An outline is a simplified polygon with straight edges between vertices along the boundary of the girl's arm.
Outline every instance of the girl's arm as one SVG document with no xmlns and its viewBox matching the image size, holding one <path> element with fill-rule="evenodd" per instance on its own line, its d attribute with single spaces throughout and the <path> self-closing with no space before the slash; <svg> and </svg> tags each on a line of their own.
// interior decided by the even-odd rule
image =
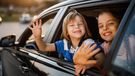
<svg viewBox="0 0 135 76">
<path fill-rule="evenodd" d="M 47 43 L 42 40 L 42 38 L 37 38 L 39 39 L 35 39 L 37 45 L 40 51 L 55 51 L 56 49 L 55 48 L 55 44 L 53 43 L 49 44 L 51 43 Z"/>
<path fill-rule="evenodd" d="M 31 29 L 35 39 L 37 45 L 39 49 L 39 50 L 44 51 L 55 51 L 55 44 L 54 43 L 50 44 L 51 43 L 46 43 L 43 41 L 41 36 L 42 32 L 42 21 L 40 20 L 35 20 L 37 21 L 33 22 L 32 26 L 29 26 L 30 30 Z"/>
</svg>

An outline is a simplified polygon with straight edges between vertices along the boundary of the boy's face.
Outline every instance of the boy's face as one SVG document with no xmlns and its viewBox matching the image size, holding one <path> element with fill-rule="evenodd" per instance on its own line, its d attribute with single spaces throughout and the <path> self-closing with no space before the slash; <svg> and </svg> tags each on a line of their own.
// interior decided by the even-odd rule
<svg viewBox="0 0 135 76">
<path fill-rule="evenodd" d="M 70 38 L 75 38 L 80 39 L 84 36 L 85 32 L 85 26 L 82 20 L 79 16 L 76 16 L 75 18 L 70 21 L 69 22 L 67 25 L 67 31 Z"/>
<path fill-rule="evenodd" d="M 118 21 L 113 17 L 111 13 L 107 12 L 103 12 L 105 13 L 100 14 L 98 18 L 98 26 L 100 35 L 102 38 L 103 39 L 106 41 L 110 42 L 111 41 L 112 41 L 116 33 L 118 25 Z"/>
</svg>

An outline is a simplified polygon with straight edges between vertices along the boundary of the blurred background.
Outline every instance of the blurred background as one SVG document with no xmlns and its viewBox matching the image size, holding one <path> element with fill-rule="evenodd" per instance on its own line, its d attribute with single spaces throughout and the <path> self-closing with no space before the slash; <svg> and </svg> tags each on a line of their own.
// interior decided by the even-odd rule
<svg viewBox="0 0 135 76">
<path fill-rule="evenodd" d="M 65 0 L 0 0 L 0 16 L 1 16 L 3 21 L 18 21 L 20 16 L 24 13 L 27 13 L 31 15 L 29 16 L 33 16 L 40 13 L 41 11 L 57 3 L 64 1 Z"/>
<path fill-rule="evenodd" d="M 55 4 L 65 1 L 66 0 L 0 0 L 0 38 L 1 38 L 5 36 L 13 34 L 16 35 L 17 39 L 18 39 L 22 32 L 26 29 L 28 24 L 34 17 L 35 16 L 47 8 Z"/>
</svg>

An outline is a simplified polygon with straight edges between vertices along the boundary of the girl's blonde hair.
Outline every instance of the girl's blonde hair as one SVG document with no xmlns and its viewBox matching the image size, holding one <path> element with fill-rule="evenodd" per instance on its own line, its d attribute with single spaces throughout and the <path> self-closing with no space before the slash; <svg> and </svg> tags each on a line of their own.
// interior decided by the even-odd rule
<svg viewBox="0 0 135 76">
<path fill-rule="evenodd" d="M 75 10 L 71 10 L 64 19 L 62 29 L 62 38 L 64 38 L 69 41 L 70 41 L 70 37 L 68 35 L 67 26 L 70 21 L 74 19 L 75 19 L 76 16 L 79 16 L 82 20 L 85 26 L 85 30 L 86 30 L 85 34 L 83 38 L 85 39 L 92 36 L 91 35 L 91 34 L 89 30 L 86 22 L 83 16 Z"/>
</svg>

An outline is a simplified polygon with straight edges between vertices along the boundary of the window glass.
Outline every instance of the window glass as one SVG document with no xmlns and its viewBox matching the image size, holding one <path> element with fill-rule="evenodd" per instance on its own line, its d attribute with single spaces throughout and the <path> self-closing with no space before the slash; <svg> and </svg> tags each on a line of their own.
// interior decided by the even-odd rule
<svg viewBox="0 0 135 76">
<path fill-rule="evenodd" d="M 134 32 L 135 28 L 135 24 L 134 26 L 135 22 L 135 11 L 134 9 L 134 14 L 130 17 L 132 17 L 130 21 L 129 22 L 128 27 L 126 31 L 123 39 L 119 49 L 118 52 L 118 53 L 114 62 L 115 65 L 120 67 L 132 73 L 133 74 L 135 74 L 135 70 L 134 72 L 135 68 L 135 30 Z"/>
</svg>

